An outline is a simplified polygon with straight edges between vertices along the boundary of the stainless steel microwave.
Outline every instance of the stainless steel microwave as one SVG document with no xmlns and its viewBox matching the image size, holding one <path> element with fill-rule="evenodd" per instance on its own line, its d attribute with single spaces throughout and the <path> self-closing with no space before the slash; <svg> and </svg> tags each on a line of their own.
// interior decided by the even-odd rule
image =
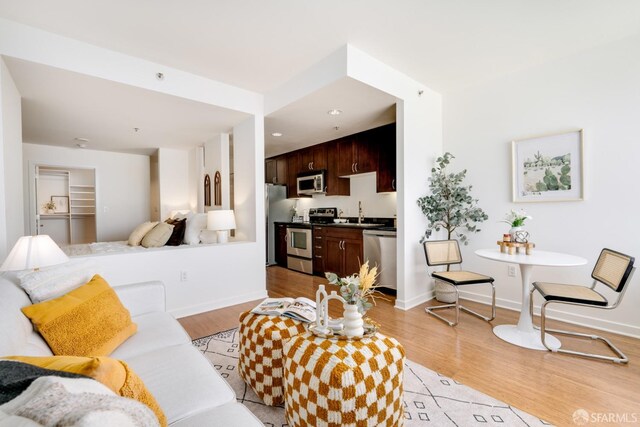
<svg viewBox="0 0 640 427">
<path fill-rule="evenodd" d="M 309 173 L 302 174 L 297 177 L 297 195 L 309 195 L 326 193 L 325 181 L 325 177 L 326 171 L 322 170 L 320 171 L 316 171 Z"/>
</svg>

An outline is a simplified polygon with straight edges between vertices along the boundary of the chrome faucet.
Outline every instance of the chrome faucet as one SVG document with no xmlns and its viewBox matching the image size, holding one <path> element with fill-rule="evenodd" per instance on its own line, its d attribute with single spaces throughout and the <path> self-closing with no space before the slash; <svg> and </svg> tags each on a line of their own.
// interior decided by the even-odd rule
<svg viewBox="0 0 640 427">
<path fill-rule="evenodd" d="M 358 224 L 361 224 L 364 218 L 362 207 L 362 203 L 363 202 L 359 201 L 358 214 Z"/>
</svg>

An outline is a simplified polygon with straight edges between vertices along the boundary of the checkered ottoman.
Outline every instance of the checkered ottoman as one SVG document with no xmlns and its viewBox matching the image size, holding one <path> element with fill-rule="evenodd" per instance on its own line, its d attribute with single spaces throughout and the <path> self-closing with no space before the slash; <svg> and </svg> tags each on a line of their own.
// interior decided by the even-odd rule
<svg viewBox="0 0 640 427">
<path fill-rule="evenodd" d="M 394 339 L 380 334 L 357 341 L 328 340 L 307 333 L 296 336 L 284 344 L 285 364 L 285 408 L 288 423 L 292 426 L 339 426 L 344 427 L 377 426 L 403 426 L 403 368 L 405 356 L 403 347 Z"/>
<path fill-rule="evenodd" d="M 250 312 L 240 314 L 239 341 L 239 373 L 244 380 L 267 405 L 278 405 L 283 403 L 283 341 L 305 331 L 305 327 L 302 322 L 292 319 L 275 316 L 257 315 Z"/>
</svg>

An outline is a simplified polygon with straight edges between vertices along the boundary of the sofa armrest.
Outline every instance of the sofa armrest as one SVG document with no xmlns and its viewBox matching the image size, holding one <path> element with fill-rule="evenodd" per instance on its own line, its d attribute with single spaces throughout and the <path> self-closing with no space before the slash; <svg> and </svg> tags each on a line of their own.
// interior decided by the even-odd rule
<svg viewBox="0 0 640 427">
<path fill-rule="evenodd" d="M 132 317 L 153 312 L 164 312 L 166 308 L 164 283 L 158 281 L 152 281 L 118 286 L 114 286 L 114 289 L 124 306 L 129 310 Z"/>
</svg>

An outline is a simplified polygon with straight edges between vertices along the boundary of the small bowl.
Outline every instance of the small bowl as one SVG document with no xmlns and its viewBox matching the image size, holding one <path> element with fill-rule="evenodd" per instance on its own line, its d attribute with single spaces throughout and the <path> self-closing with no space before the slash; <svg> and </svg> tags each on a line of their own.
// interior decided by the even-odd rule
<svg viewBox="0 0 640 427">
<path fill-rule="evenodd" d="M 333 222 L 335 223 L 342 224 L 347 223 L 347 219 L 337 218 L 339 219 L 334 219 Z"/>
</svg>

